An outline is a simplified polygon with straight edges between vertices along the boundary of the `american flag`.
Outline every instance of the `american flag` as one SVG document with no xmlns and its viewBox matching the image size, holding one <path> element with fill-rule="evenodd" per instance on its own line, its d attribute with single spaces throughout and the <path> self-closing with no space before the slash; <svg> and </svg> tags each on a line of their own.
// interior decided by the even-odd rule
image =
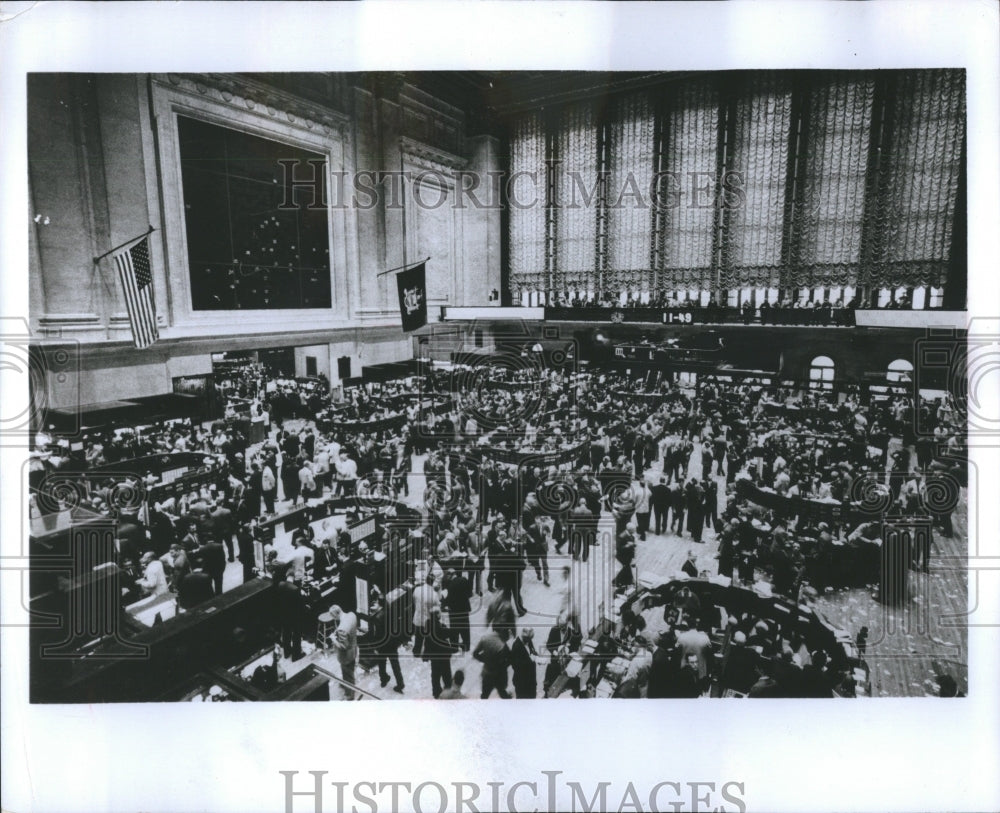
<svg viewBox="0 0 1000 813">
<path fill-rule="evenodd" d="M 115 254 L 114 259 L 122 286 L 135 346 L 139 348 L 145 348 L 159 339 L 157 326 L 148 248 L 148 237 L 143 240 L 131 248 Z"/>
</svg>

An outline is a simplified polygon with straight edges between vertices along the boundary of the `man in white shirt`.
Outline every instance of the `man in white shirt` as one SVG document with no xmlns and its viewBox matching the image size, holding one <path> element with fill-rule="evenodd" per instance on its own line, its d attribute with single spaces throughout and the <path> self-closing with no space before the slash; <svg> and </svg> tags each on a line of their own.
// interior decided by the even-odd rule
<svg viewBox="0 0 1000 813">
<path fill-rule="evenodd" d="M 413 622 L 415 640 L 412 654 L 418 657 L 421 653 L 424 639 L 430 620 L 431 608 L 440 606 L 440 597 L 434 586 L 435 578 L 432 572 L 428 572 L 422 585 L 416 588 L 413 593 L 413 605 L 414 609 Z"/>
<path fill-rule="evenodd" d="M 296 536 L 292 539 L 293 550 L 289 558 L 289 565 L 295 582 L 301 584 L 305 577 L 305 572 L 307 563 L 311 563 L 314 557 L 313 551 L 306 545 L 302 541 L 300 537 Z"/>
<path fill-rule="evenodd" d="M 354 700 L 354 692 L 352 688 L 356 683 L 355 673 L 358 654 L 357 638 L 358 632 L 358 623 L 357 616 L 352 612 L 345 612 L 337 605 L 333 605 L 330 609 L 330 614 L 337 625 L 333 641 L 341 668 L 341 678 L 348 685 L 342 686 L 345 699 Z"/>
<path fill-rule="evenodd" d="M 143 577 L 136 582 L 143 590 L 146 595 L 153 596 L 159 596 L 168 593 L 169 589 L 163 565 L 152 552 L 146 551 L 140 560 L 144 568 Z"/>
<path fill-rule="evenodd" d="M 342 451 L 336 466 L 338 477 L 340 493 L 346 496 L 350 496 L 354 494 L 356 489 L 357 471 L 357 463 L 349 457 L 346 451 Z"/>
<path fill-rule="evenodd" d="M 633 501 L 635 505 L 635 514 L 638 534 L 641 541 L 645 541 L 647 532 L 649 527 L 651 507 L 651 491 L 647 482 L 643 479 L 638 479 L 633 487 L 632 492 Z"/>
<path fill-rule="evenodd" d="M 325 487 L 329 486 L 330 460 L 329 452 L 323 447 L 319 447 L 316 453 L 314 468 L 314 475 L 319 496 L 321 496 Z"/>
</svg>

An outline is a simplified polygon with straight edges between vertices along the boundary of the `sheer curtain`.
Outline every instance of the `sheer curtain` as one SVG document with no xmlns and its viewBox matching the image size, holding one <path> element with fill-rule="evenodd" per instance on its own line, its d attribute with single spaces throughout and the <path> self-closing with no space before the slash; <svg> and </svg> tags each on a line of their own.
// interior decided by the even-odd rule
<svg viewBox="0 0 1000 813">
<path fill-rule="evenodd" d="M 558 115 L 558 123 L 555 135 L 555 155 L 554 190 L 556 206 L 552 211 L 555 222 L 555 260 L 551 289 L 557 292 L 585 289 L 591 284 L 597 267 L 596 249 L 598 201 L 596 190 L 598 175 L 598 141 L 597 124 L 592 102 L 587 101 L 566 106 Z"/>
<path fill-rule="evenodd" d="M 854 78 L 825 76 L 808 89 L 806 103 L 807 119 L 803 126 L 804 155 L 799 156 L 796 186 L 800 188 L 792 215 L 790 235 L 793 243 L 786 283 L 790 287 L 841 286 L 856 284 L 860 272 L 866 178 L 875 84 L 873 77 Z"/>
<path fill-rule="evenodd" d="M 606 131 L 608 150 L 607 203 L 607 265 L 613 282 L 631 294 L 640 293 L 647 301 L 653 286 L 650 272 L 652 240 L 651 185 L 654 179 L 656 155 L 654 114 L 647 94 L 643 92 L 622 97 L 618 101 Z"/>
<path fill-rule="evenodd" d="M 663 124 L 664 135 L 661 144 L 660 176 L 657 195 L 659 213 L 656 244 L 657 289 L 668 293 L 690 288 L 711 289 L 713 278 L 713 231 L 715 220 L 715 207 L 692 206 L 692 185 L 703 186 L 717 176 L 718 165 L 717 156 L 719 117 L 719 95 L 714 82 L 703 79 L 687 83 L 669 96 Z"/>
<path fill-rule="evenodd" d="M 965 76 L 962 70 L 901 71 L 894 77 L 895 85 L 887 103 L 886 115 L 888 143 L 882 145 L 883 164 L 880 175 L 879 204 L 874 213 L 874 248 L 870 271 L 875 281 L 887 286 L 943 285 L 948 269 L 961 163 L 965 113 Z"/>
<path fill-rule="evenodd" d="M 510 285 L 513 300 L 518 303 L 523 296 L 544 287 L 546 267 L 545 247 L 546 239 L 546 212 L 545 208 L 546 172 L 545 160 L 546 142 L 542 119 L 540 113 L 532 113 L 519 118 L 513 123 L 510 150 L 510 180 L 508 196 Z"/>
<path fill-rule="evenodd" d="M 734 105 L 733 142 L 726 163 L 726 170 L 741 173 L 746 198 L 742 205 L 728 208 L 725 213 L 727 223 L 720 269 L 720 286 L 725 289 L 753 286 L 771 287 L 779 284 L 782 259 L 784 215 L 792 100 L 791 88 L 787 77 L 772 73 L 757 73 L 751 77 L 747 91 L 739 94 Z"/>
</svg>

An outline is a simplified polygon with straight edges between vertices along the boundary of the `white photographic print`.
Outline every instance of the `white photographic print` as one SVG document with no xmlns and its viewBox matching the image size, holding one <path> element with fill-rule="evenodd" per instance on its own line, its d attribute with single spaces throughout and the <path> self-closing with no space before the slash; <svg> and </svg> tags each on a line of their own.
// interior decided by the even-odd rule
<svg viewBox="0 0 1000 813">
<path fill-rule="evenodd" d="M 19 810 L 994 810 L 1000 794 L 992 767 L 996 666 L 996 335 L 996 9 L 979 3 L 937 4 L 476 4 L 294 4 L 201 4 L 166 9 L 158 4 L 5 6 L 3 244 L 3 487 L 4 809 Z"/>
</svg>

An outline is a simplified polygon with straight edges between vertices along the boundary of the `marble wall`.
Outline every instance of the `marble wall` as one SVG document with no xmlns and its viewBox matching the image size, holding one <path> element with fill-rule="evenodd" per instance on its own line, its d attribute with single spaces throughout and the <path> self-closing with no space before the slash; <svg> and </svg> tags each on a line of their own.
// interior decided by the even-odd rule
<svg viewBox="0 0 1000 813">
<path fill-rule="evenodd" d="M 30 321 L 33 333 L 47 342 L 65 342 L 80 364 L 73 387 L 50 382 L 49 400 L 92 403 L 171 391 L 173 377 L 210 369 L 211 352 L 281 346 L 301 347 L 297 361 L 313 354 L 333 382 L 337 378 L 336 358 L 349 355 L 356 375 L 363 365 L 412 358 L 412 339 L 400 333 L 394 275 L 381 272 L 427 257 L 429 319 L 435 321 L 439 305 L 487 305 L 490 291 L 500 288 L 500 212 L 497 206 L 477 206 L 464 195 L 461 173 L 475 173 L 484 179 L 499 168 L 497 140 L 487 135 L 467 136 L 463 112 L 392 75 L 313 84 L 297 95 L 294 81 L 269 81 L 266 75 L 38 74 L 30 77 L 28 87 L 30 218 Z M 192 310 L 176 121 L 181 114 L 321 153 L 350 186 L 360 172 L 371 173 L 378 195 L 361 205 L 349 194 L 329 206 L 332 308 L 289 311 L 204 312 Z M 161 341 L 144 352 L 134 350 L 113 264 L 107 259 L 95 265 L 92 259 L 151 226 L 150 251 Z"/>
</svg>

